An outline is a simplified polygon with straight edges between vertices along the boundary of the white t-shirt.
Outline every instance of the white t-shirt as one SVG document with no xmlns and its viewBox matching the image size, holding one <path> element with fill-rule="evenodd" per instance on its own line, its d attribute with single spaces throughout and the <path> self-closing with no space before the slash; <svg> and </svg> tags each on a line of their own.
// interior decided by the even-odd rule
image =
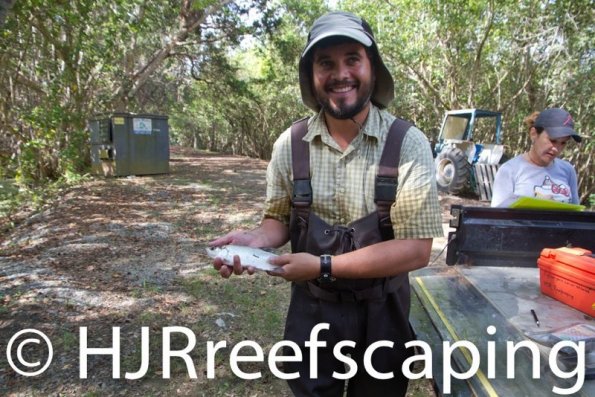
<svg viewBox="0 0 595 397">
<path fill-rule="evenodd" d="M 576 171 L 568 161 L 556 158 L 546 167 L 538 166 L 526 160 L 522 154 L 508 161 L 499 168 L 494 180 L 491 207 L 507 207 L 519 197 L 533 197 L 553 200 L 566 203 L 579 204 Z"/>
</svg>

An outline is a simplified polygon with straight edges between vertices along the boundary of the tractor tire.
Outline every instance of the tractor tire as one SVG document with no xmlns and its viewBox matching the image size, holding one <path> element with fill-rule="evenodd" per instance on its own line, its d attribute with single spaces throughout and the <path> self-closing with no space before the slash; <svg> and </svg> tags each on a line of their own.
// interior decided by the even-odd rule
<svg viewBox="0 0 595 397">
<path fill-rule="evenodd" d="M 440 191 L 446 192 L 452 194 L 459 194 L 468 187 L 471 168 L 463 151 L 455 147 L 451 147 L 446 149 L 439 154 L 435 160 L 436 168 L 436 174 L 437 186 Z"/>
</svg>

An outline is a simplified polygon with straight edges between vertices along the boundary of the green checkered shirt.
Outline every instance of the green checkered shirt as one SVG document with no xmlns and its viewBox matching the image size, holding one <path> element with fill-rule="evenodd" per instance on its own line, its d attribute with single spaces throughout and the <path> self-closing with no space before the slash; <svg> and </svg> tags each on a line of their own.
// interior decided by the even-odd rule
<svg viewBox="0 0 595 397">
<path fill-rule="evenodd" d="M 372 106 L 362 130 L 343 152 L 327 131 L 322 112 L 308 120 L 308 132 L 303 139 L 310 142 L 310 168 L 313 197 L 312 211 L 329 224 L 346 225 L 376 210 L 374 199 L 375 178 L 388 130 L 395 118 L 385 110 Z M 414 239 L 442 237 L 441 215 L 437 192 L 432 154 L 427 138 L 419 129 L 412 127 L 407 132 L 402 146 L 396 200 L 390 210 L 395 239 Z M 264 217 L 277 219 L 285 224 L 289 223 L 293 185 L 291 143 L 290 128 L 276 140 L 267 172 L 267 190 Z"/>
</svg>

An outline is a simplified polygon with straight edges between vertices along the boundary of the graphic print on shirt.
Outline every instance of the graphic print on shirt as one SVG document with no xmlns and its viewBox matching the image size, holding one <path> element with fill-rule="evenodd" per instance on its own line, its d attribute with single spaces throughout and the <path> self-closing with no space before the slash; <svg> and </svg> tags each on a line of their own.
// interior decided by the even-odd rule
<svg viewBox="0 0 595 397">
<path fill-rule="evenodd" d="M 560 202 L 569 203 L 571 194 L 569 186 L 568 186 L 563 183 L 558 184 L 553 181 L 549 176 L 546 176 L 542 184 L 534 186 L 535 197 L 537 198 L 553 200 Z"/>
</svg>

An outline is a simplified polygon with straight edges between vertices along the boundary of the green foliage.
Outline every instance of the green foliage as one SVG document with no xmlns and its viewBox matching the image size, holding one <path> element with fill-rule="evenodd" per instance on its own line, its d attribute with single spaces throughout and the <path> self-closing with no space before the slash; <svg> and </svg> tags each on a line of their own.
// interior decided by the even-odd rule
<svg viewBox="0 0 595 397">
<path fill-rule="evenodd" d="M 531 112 L 553 106 L 562 106 L 573 114 L 579 132 L 592 137 L 594 123 L 592 90 L 595 82 L 592 51 L 595 44 L 592 6 L 589 1 L 545 1 L 523 2 L 483 0 L 465 1 L 431 2 L 422 0 L 397 0 L 371 3 L 358 0 L 340 2 L 342 8 L 356 12 L 368 20 L 374 28 L 384 60 L 395 78 L 396 98 L 389 110 L 412 120 L 432 138 L 436 137 L 444 111 L 462 108 L 481 108 L 503 111 L 503 138 L 511 156 L 528 150 L 527 132 L 522 121 Z M 586 199 L 595 187 L 595 164 L 589 159 L 593 150 L 591 141 L 587 141 L 565 155 L 577 169 L 582 200 Z"/>
<path fill-rule="evenodd" d="M 61 335 L 60 342 L 62 346 L 65 351 L 72 351 L 76 348 L 78 347 L 78 340 L 75 334 L 69 331 L 65 330 L 64 330 Z"/>
<path fill-rule="evenodd" d="M 19 204 L 17 199 L 19 192 L 18 186 L 16 184 L 13 180 L 5 179 L 7 180 L 0 180 L 0 219 L 9 219 L 10 214 L 14 213 Z M 10 223 L 9 225 L 0 225 L 1 228 L 7 227 L 13 227 Z"/>
<path fill-rule="evenodd" d="M 116 111 L 165 114 L 169 116 L 172 142 L 199 148 L 268 158 L 274 139 L 295 120 L 311 113 L 301 102 L 297 77 L 297 65 L 310 25 L 330 7 L 354 11 L 371 22 L 384 60 L 395 79 L 396 97 L 389 111 L 413 121 L 431 137 L 436 136 L 444 110 L 471 107 L 503 111 L 504 142 L 512 155 L 526 150 L 528 142 L 522 120 L 528 113 L 550 106 L 564 106 L 574 115 L 578 132 L 591 137 L 594 125 L 592 92 L 595 81 L 592 50 L 595 46 L 592 3 L 587 0 L 539 0 L 528 2 L 482 0 L 435 2 L 423 0 L 360 1 L 284 0 L 223 1 L 85 0 L 73 1 L 23 0 L 15 3 L 0 30 L 0 103 L 0 174 L 26 185 L 84 174 L 89 164 L 89 141 L 85 122 L 95 114 Z M 564 155 L 577 167 L 582 201 L 587 201 L 595 186 L 595 163 L 590 160 L 594 142 L 587 139 Z"/>
<path fill-rule="evenodd" d="M 27 214 L 37 212 L 54 203 L 58 197 L 63 194 L 65 190 L 72 186 L 85 182 L 89 179 L 89 175 L 68 171 L 56 180 L 51 180 L 32 182 L 33 181 L 24 182 L 21 178 L 0 180 L 0 232 L 3 232 L 15 226 L 18 217 Z"/>
<path fill-rule="evenodd" d="M 277 136 L 294 121 L 311 112 L 301 103 L 297 75 L 297 61 L 303 47 L 307 26 L 326 9 L 322 1 L 288 2 L 284 14 L 291 13 L 292 17 L 279 20 L 273 16 L 280 11 L 268 10 L 275 32 L 261 37 L 245 50 L 227 52 L 223 57 L 211 55 L 211 63 L 201 70 L 201 80 L 195 83 L 191 89 L 185 91 L 185 105 L 170 115 L 171 129 L 178 142 L 191 142 L 195 147 L 218 151 L 254 156 L 267 159 Z"/>
</svg>

